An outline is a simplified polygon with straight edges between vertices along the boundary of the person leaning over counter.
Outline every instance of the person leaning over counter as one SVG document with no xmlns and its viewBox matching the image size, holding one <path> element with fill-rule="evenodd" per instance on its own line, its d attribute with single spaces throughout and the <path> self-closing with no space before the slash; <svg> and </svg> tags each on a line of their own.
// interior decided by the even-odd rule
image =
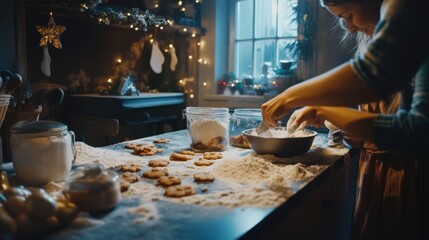
<svg viewBox="0 0 429 240">
<path fill-rule="evenodd" d="M 408 215 L 396 214 L 396 221 L 388 222 L 388 219 L 377 219 L 386 222 L 372 232 L 364 228 L 375 221 L 363 222 L 361 231 L 357 230 L 358 235 L 353 235 L 352 238 L 373 238 L 379 236 L 398 238 L 408 237 L 415 239 L 429 239 L 428 213 L 429 196 L 429 172 L 425 148 L 429 139 L 429 43 L 429 19 L 424 16 L 429 4 L 426 0 L 384 0 L 379 8 L 380 16 L 373 35 L 373 39 L 366 50 L 354 59 L 326 73 L 292 87 L 262 105 L 262 114 L 265 122 L 272 126 L 294 108 L 304 106 L 299 117 L 292 119 L 292 126 L 298 126 L 305 120 L 311 125 L 326 120 L 354 136 L 375 143 L 379 149 L 407 156 L 411 159 L 407 163 L 415 166 L 415 177 L 401 186 L 414 189 L 414 197 L 408 198 L 406 203 L 402 203 L 401 207 L 410 207 L 414 210 Z M 412 85 L 413 94 L 402 93 L 403 107 L 393 114 L 375 114 L 344 107 L 383 99 L 396 92 L 407 89 Z M 352 11 L 338 15 L 358 27 Z M 389 196 L 384 196 L 386 201 L 373 211 L 382 211 L 389 208 Z M 356 5 L 372 2 L 371 0 L 347 1 L 347 4 Z M 334 14 L 332 1 L 327 1 L 323 4 Z M 407 189 L 397 189 L 402 194 L 406 194 Z M 388 228 L 389 224 L 396 227 L 395 232 Z M 363 26 L 360 31 L 367 31 Z M 407 210 L 400 213 L 407 214 Z M 344 1 L 333 1 L 339 3 Z"/>
</svg>

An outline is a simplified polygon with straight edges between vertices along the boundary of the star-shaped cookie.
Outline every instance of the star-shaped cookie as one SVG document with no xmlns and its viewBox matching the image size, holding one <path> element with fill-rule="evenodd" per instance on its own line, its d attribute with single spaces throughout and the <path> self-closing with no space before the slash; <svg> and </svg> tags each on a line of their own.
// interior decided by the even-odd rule
<svg viewBox="0 0 429 240">
<path fill-rule="evenodd" d="M 59 36 L 65 31 L 66 27 L 61 25 L 56 25 L 52 15 L 51 15 L 49 20 L 48 22 L 48 26 L 36 26 L 37 31 L 43 36 L 40 40 L 39 45 L 40 47 L 44 47 L 48 45 L 49 44 L 53 45 L 56 48 L 61 50 L 62 46 Z"/>
</svg>

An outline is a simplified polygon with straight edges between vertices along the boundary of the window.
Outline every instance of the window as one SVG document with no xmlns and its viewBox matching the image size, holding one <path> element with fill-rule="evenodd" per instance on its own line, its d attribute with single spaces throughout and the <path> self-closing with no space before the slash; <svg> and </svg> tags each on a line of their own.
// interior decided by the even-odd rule
<svg viewBox="0 0 429 240">
<path fill-rule="evenodd" d="M 294 10 L 297 4 L 297 0 L 235 0 L 235 19 L 234 54 L 234 72 L 237 78 L 243 79 L 247 78 L 251 78 L 257 81 L 271 72 L 280 68 L 280 62 L 294 60 L 294 48 L 286 47 L 291 43 L 297 40 L 297 23 L 295 20 L 295 14 Z"/>
</svg>

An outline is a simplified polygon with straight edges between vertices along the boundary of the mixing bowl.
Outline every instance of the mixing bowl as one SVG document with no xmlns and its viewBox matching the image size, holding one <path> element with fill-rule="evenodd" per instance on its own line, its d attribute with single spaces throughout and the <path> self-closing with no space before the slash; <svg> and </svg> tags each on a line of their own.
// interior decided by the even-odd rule
<svg viewBox="0 0 429 240">
<path fill-rule="evenodd" d="M 280 157 L 288 157 L 300 155 L 306 152 L 310 149 L 315 138 L 317 134 L 317 132 L 303 128 L 304 136 L 294 137 L 268 137 L 258 136 L 255 132 L 255 128 L 251 128 L 243 131 L 242 133 L 252 149 L 257 153 L 261 155 L 267 154 L 271 154 Z M 287 132 L 286 127 L 279 127 L 274 129 Z"/>
</svg>

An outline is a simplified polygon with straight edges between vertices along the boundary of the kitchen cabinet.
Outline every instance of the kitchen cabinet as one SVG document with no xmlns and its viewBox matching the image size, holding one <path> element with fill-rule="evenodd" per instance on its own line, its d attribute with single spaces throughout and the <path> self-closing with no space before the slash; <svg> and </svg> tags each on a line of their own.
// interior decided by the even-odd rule
<svg viewBox="0 0 429 240">
<path fill-rule="evenodd" d="M 69 114 L 84 116 L 111 119 L 115 119 L 119 121 L 119 129 L 116 143 L 123 139 L 133 139 L 162 133 L 167 130 L 164 127 L 165 123 L 170 127 L 169 131 L 173 131 L 183 129 L 182 111 L 185 105 L 184 93 L 140 93 L 140 96 L 121 96 L 93 94 L 77 94 L 71 95 L 68 105 Z"/>
<path fill-rule="evenodd" d="M 348 154 L 334 162 L 328 169 L 318 176 L 305 187 L 279 207 L 248 232 L 243 235 L 241 239 L 327 239 L 331 240 L 336 239 L 349 239 L 354 209 L 358 160 L 358 150 L 352 149 Z"/>
</svg>

